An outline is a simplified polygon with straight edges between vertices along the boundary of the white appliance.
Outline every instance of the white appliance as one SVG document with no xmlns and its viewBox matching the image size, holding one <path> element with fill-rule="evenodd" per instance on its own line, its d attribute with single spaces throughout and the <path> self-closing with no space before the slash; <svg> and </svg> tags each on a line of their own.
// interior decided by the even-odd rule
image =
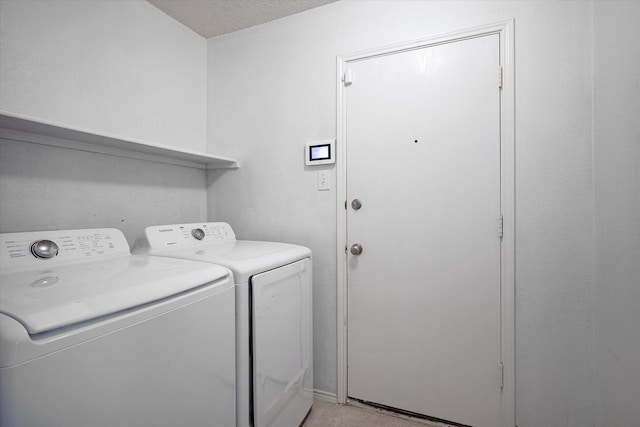
<svg viewBox="0 0 640 427">
<path fill-rule="evenodd" d="M 150 256 L 131 256 L 127 241 L 118 229 L 91 229 L 0 234 L 0 425 L 5 427 L 168 426 L 235 426 L 235 291 L 231 272 L 225 268 L 206 263 Z"/>
<path fill-rule="evenodd" d="M 134 252 L 212 262 L 229 268 L 233 273 L 236 285 L 237 425 L 241 427 L 293 427 L 301 424 L 313 404 L 312 327 L 312 297 L 311 252 L 308 248 L 290 244 L 255 241 L 237 241 L 234 232 L 227 223 L 182 224 L 147 227 L 144 236 L 136 241 Z"/>
</svg>

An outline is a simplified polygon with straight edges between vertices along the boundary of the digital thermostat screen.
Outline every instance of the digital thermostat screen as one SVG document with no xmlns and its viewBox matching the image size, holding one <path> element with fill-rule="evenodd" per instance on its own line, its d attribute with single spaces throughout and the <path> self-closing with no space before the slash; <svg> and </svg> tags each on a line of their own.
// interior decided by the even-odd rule
<svg viewBox="0 0 640 427">
<path fill-rule="evenodd" d="M 306 143 L 305 147 L 305 164 L 309 166 L 332 164 L 335 163 L 335 157 L 336 153 L 335 146 L 335 140 L 323 140 Z"/>
<path fill-rule="evenodd" d="M 313 161 L 322 160 L 326 160 L 331 158 L 331 152 L 329 143 L 324 145 L 318 145 L 310 147 L 310 160 Z"/>
</svg>

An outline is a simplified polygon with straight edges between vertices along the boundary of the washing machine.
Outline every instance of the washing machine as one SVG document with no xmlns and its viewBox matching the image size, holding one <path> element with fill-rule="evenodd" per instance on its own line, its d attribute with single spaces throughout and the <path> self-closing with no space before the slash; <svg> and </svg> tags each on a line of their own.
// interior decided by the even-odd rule
<svg viewBox="0 0 640 427">
<path fill-rule="evenodd" d="M 237 240 L 230 225 L 221 221 L 212 223 L 180 224 L 147 227 L 144 234 L 136 241 L 133 252 L 210 262 L 227 267 L 232 271 L 236 285 L 237 425 L 241 427 L 293 427 L 301 425 L 313 402 L 312 323 L 312 292 L 311 251 L 306 247 L 282 243 Z"/>
<path fill-rule="evenodd" d="M 0 425 L 6 427 L 167 426 L 235 426 L 235 288 L 230 269 L 206 263 L 152 256 L 132 256 L 123 234 L 117 229 L 91 229 L 0 234 Z"/>
</svg>

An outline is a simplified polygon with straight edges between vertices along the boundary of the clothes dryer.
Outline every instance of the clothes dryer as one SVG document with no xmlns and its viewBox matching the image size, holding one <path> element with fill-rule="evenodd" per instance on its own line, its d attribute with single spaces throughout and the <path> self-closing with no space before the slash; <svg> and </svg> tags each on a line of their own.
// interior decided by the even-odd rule
<svg viewBox="0 0 640 427">
<path fill-rule="evenodd" d="M 231 273 L 228 269 L 211 264 L 152 256 L 131 256 L 125 236 L 117 229 L 91 229 L 0 234 L 0 426 L 7 427 L 166 426 L 235 426 L 235 346 L 234 309 L 235 291 Z"/>
<path fill-rule="evenodd" d="M 300 425 L 311 408 L 313 400 L 311 251 L 307 248 L 291 244 L 257 241 L 238 241 L 229 224 L 221 222 L 210 223 L 182 224 L 147 227 L 144 235 L 136 241 L 133 252 L 211 262 L 227 267 L 232 271 L 236 285 L 237 425 L 241 427 L 294 427 Z"/>
</svg>

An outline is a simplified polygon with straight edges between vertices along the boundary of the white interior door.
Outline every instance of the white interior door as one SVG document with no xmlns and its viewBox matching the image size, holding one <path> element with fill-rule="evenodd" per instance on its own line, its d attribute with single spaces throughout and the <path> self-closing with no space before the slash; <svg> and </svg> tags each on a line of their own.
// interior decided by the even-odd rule
<svg viewBox="0 0 640 427">
<path fill-rule="evenodd" d="M 499 36 L 494 34 L 368 58 L 348 63 L 353 83 L 346 88 L 346 133 L 347 245 L 360 244 L 363 252 L 356 256 L 347 251 L 348 305 L 348 393 L 350 397 L 476 427 L 500 426 L 501 383 L 500 286 L 501 239 L 498 231 L 501 208 Z M 353 199 L 361 200 L 361 208 L 356 210 L 350 205 Z"/>
</svg>

